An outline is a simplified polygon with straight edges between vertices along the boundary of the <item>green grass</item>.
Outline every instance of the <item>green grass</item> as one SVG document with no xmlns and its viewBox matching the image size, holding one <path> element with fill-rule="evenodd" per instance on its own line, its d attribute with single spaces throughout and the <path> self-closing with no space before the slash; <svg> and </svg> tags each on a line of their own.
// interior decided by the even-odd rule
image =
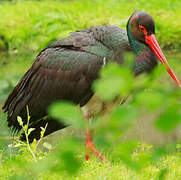
<svg viewBox="0 0 181 180">
<path fill-rule="evenodd" d="M 52 180 L 61 179 L 70 179 L 89 180 L 96 179 L 100 180 L 104 179 L 113 180 L 111 179 L 120 180 L 143 180 L 147 179 L 152 180 L 159 179 L 157 180 L 168 179 L 173 180 L 181 178 L 181 174 L 180 170 L 181 166 L 180 162 L 181 158 L 180 153 L 177 153 L 170 155 L 163 156 L 159 161 L 154 161 L 145 163 L 142 169 L 134 170 L 124 164 L 118 156 L 113 161 L 101 162 L 98 158 L 93 157 L 88 161 L 84 161 L 84 153 L 79 150 L 78 152 L 77 159 L 81 162 L 81 166 L 78 172 L 74 174 L 70 174 L 66 171 L 58 167 L 54 169 L 51 167 L 53 163 L 56 164 L 58 160 L 58 156 L 56 160 L 50 158 L 50 154 L 54 154 L 56 152 L 46 153 L 40 153 L 38 156 L 38 163 L 33 162 L 33 160 L 29 153 L 26 151 L 20 154 L 14 154 L 7 158 L 2 158 L 0 153 L 0 179 L 30 179 L 43 180 L 54 179 Z M 141 155 L 144 155 L 149 152 L 139 150 L 138 152 L 131 155 L 133 158 L 137 158 Z M 108 153 L 106 157 L 108 159 L 112 159 L 114 151 Z M 57 165 L 59 166 L 64 162 L 60 161 Z M 71 166 L 71 164 L 68 165 Z"/>
<path fill-rule="evenodd" d="M 4 2 L 0 4 L 0 35 L 4 36 L 9 45 L 9 54 L 1 54 L 0 65 L 0 108 L 1 108 L 9 93 L 31 65 L 38 52 L 47 45 L 51 41 L 63 37 L 68 36 L 69 32 L 97 25 L 110 24 L 119 26 L 125 28 L 128 19 L 134 10 L 137 9 L 150 13 L 155 20 L 156 26 L 156 35 L 162 48 L 164 48 L 166 57 L 177 76 L 181 78 L 181 65 L 180 61 L 181 57 L 181 53 L 176 53 L 181 47 L 181 23 L 180 19 L 181 5 L 180 0 L 170 0 L 164 1 L 152 0 L 148 1 L 144 0 L 137 1 L 113 0 L 78 0 L 50 1 L 46 0 L 42 1 L 30 1 L 20 0 L 11 2 Z M 97 159 L 93 157 L 87 163 L 84 159 L 84 154 L 83 139 L 80 146 L 75 146 L 77 160 L 67 159 L 66 154 L 62 155 L 62 150 L 56 152 L 57 146 L 53 145 L 53 149 L 49 152 L 46 148 L 41 146 L 41 150 L 36 153 L 38 159 L 38 163 L 33 162 L 31 155 L 26 148 L 18 148 L 9 147 L 7 146 L 14 141 L 1 138 L 11 136 L 7 127 L 6 117 L 0 109 L 0 119 L 1 123 L 0 128 L 0 179 L 59 179 L 95 179 L 99 180 L 106 179 L 144 179 L 165 179 L 179 179 L 181 176 L 180 153 L 176 152 L 164 155 L 157 161 L 152 160 L 152 154 L 154 148 L 148 151 L 139 149 L 125 155 L 136 159 L 142 163 L 135 164 L 128 158 L 124 159 L 121 148 L 121 142 L 118 142 L 118 152 L 114 151 L 114 147 L 110 143 L 109 147 L 100 146 L 109 162 L 101 162 Z M 155 84 L 159 87 L 173 94 L 179 92 L 175 84 L 167 74 L 161 64 L 156 71 Z M 80 165 L 80 169 L 74 174 L 70 174 L 71 170 L 65 166 L 67 162 L 70 163 Z M 63 138 L 61 147 L 65 147 L 66 139 Z M 69 151 L 75 150 L 71 143 Z M 173 99 L 176 98 L 175 94 L 173 96 L 169 94 Z M 137 168 L 142 166 L 141 171 Z M 170 99 L 164 96 L 165 100 Z M 67 169 L 70 171 L 68 174 Z"/>
<path fill-rule="evenodd" d="M 156 21 L 156 33 L 162 47 L 173 49 L 181 47 L 181 33 L 180 29 L 181 23 L 179 20 L 181 8 L 181 4 L 179 0 L 158 1 L 154 0 L 147 1 L 143 0 L 138 1 L 110 0 L 101 0 L 97 1 L 95 0 L 57 1 L 20 1 L 22 0 L 13 3 L 5 2 L 0 5 L 0 34 L 4 35 L 9 43 L 10 49 L 18 48 L 19 49 L 24 48 L 24 49 L 28 48 L 34 50 L 41 49 L 50 41 L 62 37 L 67 36 L 70 31 L 74 31 L 78 29 L 81 29 L 95 25 L 110 24 L 117 25 L 125 28 L 128 19 L 134 10 L 137 9 L 150 13 Z"/>
</svg>

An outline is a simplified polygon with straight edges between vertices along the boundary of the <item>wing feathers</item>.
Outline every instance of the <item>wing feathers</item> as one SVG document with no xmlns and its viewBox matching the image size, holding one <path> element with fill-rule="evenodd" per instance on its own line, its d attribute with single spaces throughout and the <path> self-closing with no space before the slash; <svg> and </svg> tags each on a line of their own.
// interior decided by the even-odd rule
<svg viewBox="0 0 181 180">
<path fill-rule="evenodd" d="M 59 52 L 56 48 L 52 48 L 44 51 L 38 56 L 35 62 L 16 87 L 7 100 L 3 108 L 6 111 L 8 111 L 8 118 L 9 126 L 13 126 L 15 130 L 20 128 L 17 122 L 16 118 L 19 114 L 23 119 L 24 123 L 26 123 L 26 104 L 29 108 L 30 114 L 32 120 L 39 119 L 46 115 L 48 113 L 46 111 L 48 106 L 54 101 L 59 100 L 68 100 L 78 104 L 83 101 L 85 103 L 89 96 L 93 94 L 91 89 L 91 85 L 94 79 L 98 78 L 98 71 L 102 65 L 102 58 L 94 55 L 72 50 L 68 50 L 68 52 L 62 51 L 62 48 Z M 44 55 L 48 53 L 48 57 Z"/>
<path fill-rule="evenodd" d="M 3 107 L 4 112 L 8 112 L 8 126 L 11 126 L 15 130 L 19 131 L 21 129 L 16 119 L 18 115 L 22 117 L 24 122 L 26 122 L 26 105 L 28 105 L 30 112 L 32 127 L 37 121 L 41 123 L 40 119 L 47 115 L 46 110 L 51 103 L 57 100 L 66 100 L 71 101 L 82 106 L 87 103 L 93 94 L 91 87 L 94 80 L 98 78 L 99 71 L 102 67 L 104 57 L 108 60 L 115 58 L 118 62 L 123 60 L 121 52 L 118 47 L 121 47 L 119 36 L 125 36 L 125 30 L 111 26 L 99 26 L 88 29 L 72 33 L 70 37 L 53 42 L 46 48 L 40 52 L 31 68 L 27 72 L 9 96 Z M 128 43 L 126 36 L 122 41 L 122 45 Z M 116 38 L 112 35 L 115 34 Z"/>
</svg>

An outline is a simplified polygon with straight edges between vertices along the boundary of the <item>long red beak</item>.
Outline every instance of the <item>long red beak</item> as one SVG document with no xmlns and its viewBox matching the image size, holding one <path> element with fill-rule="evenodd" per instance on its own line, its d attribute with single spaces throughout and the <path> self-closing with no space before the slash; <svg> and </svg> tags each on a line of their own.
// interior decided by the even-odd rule
<svg viewBox="0 0 181 180">
<path fill-rule="evenodd" d="M 179 86 L 180 88 L 181 86 L 181 85 L 178 79 L 170 67 L 160 47 L 156 39 L 154 34 L 147 36 L 146 34 L 145 39 L 145 41 L 152 50 L 157 57 L 164 66 L 165 67 L 167 71 L 174 80 Z"/>
</svg>

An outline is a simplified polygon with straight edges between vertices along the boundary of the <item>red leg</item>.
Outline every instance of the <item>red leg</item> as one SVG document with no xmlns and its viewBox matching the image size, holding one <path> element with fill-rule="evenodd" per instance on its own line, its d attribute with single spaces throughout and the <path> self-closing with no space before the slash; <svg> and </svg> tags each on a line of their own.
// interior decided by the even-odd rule
<svg viewBox="0 0 181 180">
<path fill-rule="evenodd" d="M 93 155 L 93 153 L 102 160 L 105 158 L 97 151 L 97 150 L 93 142 L 92 141 L 90 130 L 89 129 L 87 124 L 86 133 L 86 153 L 85 158 L 87 161 L 92 153 Z M 87 115 L 86 114 L 85 112 L 84 117 L 85 119 L 88 124 L 89 119 Z"/>
<path fill-rule="evenodd" d="M 92 153 L 96 154 L 96 156 L 100 158 L 102 161 L 104 158 L 97 150 L 91 139 L 91 135 L 89 130 L 87 127 L 86 132 L 86 148 L 87 152 L 85 156 L 85 157 L 87 161 Z"/>
</svg>

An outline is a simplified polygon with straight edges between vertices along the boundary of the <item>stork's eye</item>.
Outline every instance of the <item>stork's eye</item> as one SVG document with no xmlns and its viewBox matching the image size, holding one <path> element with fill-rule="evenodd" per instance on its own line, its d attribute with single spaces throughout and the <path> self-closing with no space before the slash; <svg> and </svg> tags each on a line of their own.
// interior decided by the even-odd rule
<svg viewBox="0 0 181 180">
<path fill-rule="evenodd" d="M 139 30 L 144 31 L 144 28 L 142 27 L 139 28 L 141 29 Z"/>
<path fill-rule="evenodd" d="M 139 25 L 139 30 L 145 34 L 146 35 L 147 35 L 147 31 L 145 27 L 141 25 Z"/>
</svg>

